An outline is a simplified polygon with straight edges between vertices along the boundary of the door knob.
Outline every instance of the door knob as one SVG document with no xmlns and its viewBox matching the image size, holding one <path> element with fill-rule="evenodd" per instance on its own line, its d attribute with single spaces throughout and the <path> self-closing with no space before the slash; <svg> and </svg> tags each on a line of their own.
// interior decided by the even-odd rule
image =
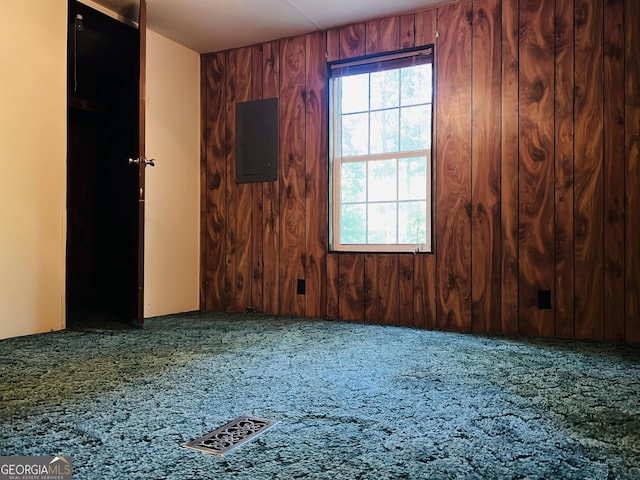
<svg viewBox="0 0 640 480">
<path fill-rule="evenodd" d="M 138 158 L 134 159 L 129 158 L 129 165 L 134 164 L 136 165 L 143 164 L 147 166 L 155 166 L 155 159 Z"/>
</svg>

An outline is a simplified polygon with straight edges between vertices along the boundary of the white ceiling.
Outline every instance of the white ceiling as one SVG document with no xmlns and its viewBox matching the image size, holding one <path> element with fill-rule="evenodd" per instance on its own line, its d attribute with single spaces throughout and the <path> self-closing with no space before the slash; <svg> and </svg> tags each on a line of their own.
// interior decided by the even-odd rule
<svg viewBox="0 0 640 480">
<path fill-rule="evenodd" d="M 219 51 L 268 41 L 330 28 L 355 22 L 427 8 L 435 4 L 452 3 L 446 0 L 147 0 L 147 13 L 148 27 L 158 33 L 200 53 Z M 114 2 L 120 4 L 139 0 L 96 0 L 103 2 Z"/>
</svg>

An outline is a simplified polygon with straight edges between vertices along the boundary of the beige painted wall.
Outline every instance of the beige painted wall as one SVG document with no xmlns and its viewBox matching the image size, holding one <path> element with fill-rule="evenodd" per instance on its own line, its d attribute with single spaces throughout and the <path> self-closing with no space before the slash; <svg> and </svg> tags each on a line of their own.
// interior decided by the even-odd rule
<svg viewBox="0 0 640 480">
<path fill-rule="evenodd" d="M 145 317 L 197 310 L 199 306 L 199 240 L 200 130 L 199 55 L 192 51 L 148 29 L 147 39 L 146 130 L 146 157 L 156 159 L 156 167 L 146 169 L 145 274 Z"/>
<path fill-rule="evenodd" d="M 43 332 L 64 328 L 66 162 L 66 28 L 67 0 L 0 0 L 0 296 L 0 338 Z"/>
</svg>

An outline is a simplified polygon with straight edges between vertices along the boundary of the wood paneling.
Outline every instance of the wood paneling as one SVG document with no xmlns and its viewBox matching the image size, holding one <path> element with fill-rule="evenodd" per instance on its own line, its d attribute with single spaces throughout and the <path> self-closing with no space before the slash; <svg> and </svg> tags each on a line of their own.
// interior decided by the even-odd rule
<svg viewBox="0 0 640 480">
<path fill-rule="evenodd" d="M 286 315 L 304 315 L 304 296 L 297 294 L 297 280 L 304 279 L 305 271 L 305 140 L 305 70 L 306 66 L 305 57 L 306 42 L 304 36 L 280 41 L 281 80 L 280 89 L 280 183 L 281 187 L 280 198 L 280 313 Z"/>
<path fill-rule="evenodd" d="M 432 9 L 338 27 L 327 31 L 202 56 L 202 308 L 208 310 L 240 310 L 250 306 L 271 314 L 325 317 L 352 321 L 489 333 L 535 335 L 640 342 L 640 166 L 640 107 L 639 14 L 633 0 L 468 0 Z M 433 253 L 405 254 L 328 252 L 328 114 L 326 62 L 425 44 L 435 44 L 433 175 Z M 235 106 L 239 100 L 278 97 L 280 104 L 280 160 L 278 181 L 259 184 L 235 184 Z M 551 310 L 538 308 L 538 290 L 551 292 Z M 298 278 L 306 280 L 306 295 L 296 294 Z"/>
<path fill-rule="evenodd" d="M 473 331 L 497 333 L 501 331 L 501 284 L 500 280 L 501 260 L 500 157 L 500 131 L 496 126 L 500 124 L 501 104 L 501 2 L 497 0 L 481 0 L 474 2 L 473 19 L 473 121 L 472 144 L 472 224 L 471 231 L 472 265 L 471 270 Z"/>
<path fill-rule="evenodd" d="M 414 302 L 413 321 L 415 328 L 437 328 L 436 311 L 436 255 L 430 254 L 420 254 L 414 256 L 413 271 Z M 419 11 L 415 15 L 415 46 L 434 44 L 436 59 L 440 55 L 437 42 L 437 9 Z M 432 147 L 432 160 L 434 180 L 431 185 L 435 187 L 439 174 L 437 167 L 434 160 L 438 153 L 438 142 L 434 141 Z M 436 108 L 440 97 L 438 79 L 439 62 L 434 62 L 434 74 L 435 90 L 434 101 Z M 434 139 L 438 134 L 438 116 L 434 115 L 433 124 Z M 433 251 L 438 251 L 437 239 L 434 235 L 434 242 Z M 436 198 L 433 192 L 431 198 Z M 436 217 L 432 220 L 435 224 Z"/>
<path fill-rule="evenodd" d="M 436 307 L 436 259 L 435 255 L 429 255 L 421 254 L 415 256 L 414 261 L 414 326 L 418 328 L 437 328 Z"/>
<path fill-rule="evenodd" d="M 380 274 L 378 271 L 378 254 L 367 254 L 363 256 L 365 260 L 364 295 L 364 321 L 368 323 L 379 323 L 381 322 L 379 283 Z"/>
<path fill-rule="evenodd" d="M 555 72 L 555 237 L 555 297 L 556 335 L 565 338 L 573 338 L 574 332 L 574 212 L 573 206 L 574 198 L 573 184 L 574 168 L 573 136 L 574 94 L 574 0 L 568 0 L 558 5 L 556 13 Z"/>
<path fill-rule="evenodd" d="M 553 182 L 554 162 L 554 52 L 555 46 L 554 3 L 547 2 L 520 2 L 519 136 L 519 332 L 528 335 L 550 336 L 554 334 L 554 310 L 538 308 L 538 291 L 550 291 L 553 300 L 554 284 L 554 225 L 552 220 L 554 215 L 554 186 Z"/>
<path fill-rule="evenodd" d="M 280 195 L 279 181 L 266 182 L 263 187 L 263 297 L 264 301 L 263 311 L 267 313 L 276 314 L 280 312 L 279 301 L 280 277 L 279 271 L 280 246 L 280 205 L 279 201 Z M 269 98 L 279 97 L 279 80 L 280 64 L 279 41 L 263 44 L 263 75 L 263 98 Z"/>
<path fill-rule="evenodd" d="M 367 55 L 389 51 L 398 50 L 400 47 L 400 17 L 389 17 L 380 19 L 372 20 L 366 23 L 366 33 L 365 52 Z"/>
<path fill-rule="evenodd" d="M 640 49 L 640 10 L 635 0 L 625 0 L 625 139 L 626 158 L 625 185 L 626 196 L 625 211 L 625 275 L 626 341 L 640 343 L 640 224 L 638 220 L 640 216 L 640 59 L 638 53 Z"/>
<path fill-rule="evenodd" d="M 397 254 L 365 254 L 364 301 L 365 311 L 364 320 L 369 323 L 377 323 L 389 325 L 397 325 L 399 312 L 399 262 Z"/>
<path fill-rule="evenodd" d="M 437 19 L 437 10 L 423 10 L 415 14 L 415 45 L 418 46 L 427 45 L 436 43 Z M 439 61 L 434 66 L 437 70 Z"/>
<path fill-rule="evenodd" d="M 400 49 L 410 48 L 415 46 L 415 14 L 409 14 L 400 16 L 399 36 L 400 34 Z"/>
<path fill-rule="evenodd" d="M 325 81 L 326 65 L 322 59 L 325 51 L 326 37 L 324 33 L 315 33 L 306 36 L 306 90 L 305 99 L 306 111 L 305 115 L 306 149 L 305 155 L 306 159 L 305 213 L 306 229 L 306 269 L 304 278 L 306 279 L 306 306 L 305 315 L 310 316 L 325 316 L 327 303 L 326 278 L 326 253 L 328 245 L 328 157 L 327 146 L 328 110 L 327 86 Z"/>
<path fill-rule="evenodd" d="M 575 69 L 575 101 L 574 124 L 576 153 L 574 160 L 574 216 L 575 266 L 575 315 L 576 337 L 588 339 L 602 339 L 604 335 L 603 326 L 603 121 L 603 77 L 602 32 L 603 0 L 575 0 L 575 60 L 577 65 L 589 65 L 589 68 Z"/>
<path fill-rule="evenodd" d="M 519 100 L 518 88 L 519 78 L 519 9 L 517 0 L 505 0 L 502 4 L 502 59 L 501 158 L 501 268 L 501 333 L 512 335 L 518 333 L 518 322 L 519 274 L 518 269 L 519 253 L 518 242 L 519 232 L 518 228 L 519 222 L 518 210 L 519 206 L 518 171 L 519 144 L 518 139 L 518 122 Z"/>
<path fill-rule="evenodd" d="M 339 254 L 329 253 L 327 256 L 327 317 L 331 319 L 340 319 L 339 310 L 339 298 L 340 294 L 339 289 Z"/>
<path fill-rule="evenodd" d="M 327 62 L 335 61 L 340 59 L 340 28 L 333 28 L 335 29 L 328 30 L 326 34 L 327 36 L 327 41 L 326 58 Z"/>
<path fill-rule="evenodd" d="M 233 249 L 235 256 L 234 263 L 236 268 L 231 299 L 232 311 L 243 311 L 251 305 L 252 276 L 251 265 L 251 245 L 253 241 L 251 228 L 253 214 L 251 192 L 251 184 L 236 184 L 230 189 L 234 193 L 227 198 L 234 198 L 236 222 L 234 235 L 235 239 Z M 237 102 L 245 102 L 251 99 L 252 85 L 251 81 L 252 53 L 251 48 L 242 48 L 237 51 L 236 65 L 237 71 L 235 75 L 235 103 L 228 109 L 228 125 L 235 125 L 235 109 Z M 232 163 L 235 164 L 235 149 L 234 144 L 228 146 L 229 155 L 232 159 Z M 235 172 L 230 182 L 235 183 Z M 232 138 L 235 144 L 235 135 L 231 135 L 227 138 Z M 234 82 L 228 82 L 229 87 Z"/>
<path fill-rule="evenodd" d="M 625 261 L 624 238 L 624 183 L 619 180 L 625 176 L 624 163 L 625 154 L 624 145 L 624 89 L 618 87 L 624 84 L 624 6 L 622 0 L 606 1 L 604 7 L 604 142 L 604 270 L 604 331 L 607 340 L 620 341 L 624 339 L 624 265 Z"/>
<path fill-rule="evenodd" d="M 340 55 L 340 59 L 350 58 L 365 55 L 366 51 L 366 28 L 365 23 L 357 23 L 340 28 L 339 49 Z"/>
<path fill-rule="evenodd" d="M 208 237 L 207 226 L 208 220 L 207 203 L 207 180 L 208 176 L 207 171 L 208 165 L 208 141 L 207 114 L 211 112 L 207 111 L 208 97 L 210 93 L 207 81 L 208 73 L 208 57 L 204 55 L 200 57 L 200 69 L 201 73 L 200 80 L 201 104 L 200 115 L 201 127 L 200 150 L 200 273 L 199 310 L 207 310 L 207 303 L 206 299 L 207 295 L 207 241 Z"/>
<path fill-rule="evenodd" d="M 436 139 L 438 151 L 435 166 L 437 171 L 436 186 L 436 220 L 435 224 L 437 265 L 437 324 L 439 328 L 467 331 L 471 329 L 471 244 L 470 239 L 471 221 L 471 49 L 473 12 L 471 2 L 445 6 L 438 10 L 438 56 L 436 114 L 438 121 Z"/>
<path fill-rule="evenodd" d="M 241 309 L 235 296 L 236 288 L 236 263 L 237 257 L 236 248 L 238 201 L 235 186 L 236 170 L 235 151 L 233 147 L 235 143 L 235 97 L 235 86 L 237 71 L 237 64 L 238 50 L 233 50 L 226 53 L 226 64 L 225 71 L 232 74 L 227 75 L 225 84 L 226 92 L 225 98 L 226 104 L 224 109 L 226 118 L 227 130 L 225 134 L 226 150 L 226 175 L 225 179 L 226 201 L 225 207 L 226 215 L 225 241 L 226 245 L 225 250 L 226 255 L 225 262 L 225 303 L 227 311 L 237 311 Z"/>
<path fill-rule="evenodd" d="M 205 283 L 202 287 L 205 292 L 205 310 L 226 311 L 225 285 L 226 281 L 225 248 L 226 216 L 226 195 L 225 184 L 227 176 L 226 167 L 227 162 L 226 153 L 225 78 L 225 53 L 220 53 L 203 57 L 206 67 L 203 71 L 206 87 L 206 108 L 202 108 L 205 120 L 206 168 L 206 219 L 205 258 Z"/>
<path fill-rule="evenodd" d="M 264 310 L 263 295 L 263 257 L 264 247 L 263 240 L 264 232 L 263 228 L 264 218 L 263 203 L 264 183 L 250 183 L 251 201 L 251 235 L 250 239 L 251 255 L 251 301 L 249 306 L 260 312 Z M 263 47 L 260 45 L 254 45 L 251 49 L 251 100 L 259 100 L 263 98 Z"/>
<path fill-rule="evenodd" d="M 250 274 L 251 262 L 250 253 L 251 221 L 251 194 L 250 188 L 247 184 L 236 185 L 235 127 L 236 115 L 236 103 L 249 100 L 251 89 L 251 52 L 250 48 L 227 51 L 226 60 L 226 71 L 234 73 L 226 78 L 226 104 L 225 109 L 227 130 L 225 139 L 227 156 L 226 171 L 226 264 L 225 286 L 226 310 L 236 312 L 244 311 L 250 303 Z"/>
<path fill-rule="evenodd" d="M 410 327 L 414 327 L 414 255 L 404 254 L 400 254 L 398 261 L 399 261 L 398 288 L 399 300 L 398 325 Z"/>
<path fill-rule="evenodd" d="M 364 278 L 365 266 L 364 255 L 360 254 L 340 254 L 339 259 L 338 292 L 339 302 L 339 318 L 343 320 L 352 321 L 362 321 L 365 317 L 365 297 Z"/>
<path fill-rule="evenodd" d="M 378 284 L 380 317 L 381 323 L 387 325 L 398 325 L 399 307 L 399 261 L 398 254 L 377 255 L 379 275 L 377 279 Z"/>
</svg>

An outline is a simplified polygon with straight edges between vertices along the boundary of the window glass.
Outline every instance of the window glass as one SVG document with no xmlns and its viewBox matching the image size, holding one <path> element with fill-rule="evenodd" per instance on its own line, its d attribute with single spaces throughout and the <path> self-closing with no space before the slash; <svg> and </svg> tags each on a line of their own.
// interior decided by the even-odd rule
<svg viewBox="0 0 640 480">
<path fill-rule="evenodd" d="M 343 203 L 366 202 L 366 162 L 350 162 L 343 164 L 341 171 L 341 198 Z"/>
<path fill-rule="evenodd" d="M 369 76 L 367 73 L 362 75 L 343 77 L 342 82 L 342 93 L 341 98 L 342 104 L 341 108 L 342 114 L 361 112 L 369 110 Z"/>
<path fill-rule="evenodd" d="M 399 107 L 399 89 L 400 73 L 397 69 L 379 72 L 371 73 L 371 110 Z"/>
<path fill-rule="evenodd" d="M 394 158 L 390 160 L 377 160 L 368 162 L 368 170 L 367 175 L 368 183 L 368 192 L 367 198 L 369 202 L 388 201 L 396 201 L 397 197 L 397 162 Z"/>
<path fill-rule="evenodd" d="M 368 113 L 363 113 L 359 114 L 350 114 L 342 116 L 342 153 L 344 157 L 362 155 L 366 155 L 369 150 L 369 134 Z"/>
<path fill-rule="evenodd" d="M 426 200 L 427 196 L 427 170 L 425 162 L 419 157 L 413 158 L 403 158 L 398 161 L 398 187 L 399 193 L 398 198 L 400 201 L 411 200 Z"/>
<path fill-rule="evenodd" d="M 371 120 L 370 129 L 370 153 L 374 153 L 393 152 L 398 151 L 399 145 L 399 109 L 392 109 L 390 110 L 372 111 L 370 115 Z"/>
<path fill-rule="evenodd" d="M 431 110 L 430 105 L 416 105 L 418 106 L 405 107 L 401 108 L 400 151 L 406 151 L 426 149 L 430 148 L 431 130 Z"/>
</svg>

